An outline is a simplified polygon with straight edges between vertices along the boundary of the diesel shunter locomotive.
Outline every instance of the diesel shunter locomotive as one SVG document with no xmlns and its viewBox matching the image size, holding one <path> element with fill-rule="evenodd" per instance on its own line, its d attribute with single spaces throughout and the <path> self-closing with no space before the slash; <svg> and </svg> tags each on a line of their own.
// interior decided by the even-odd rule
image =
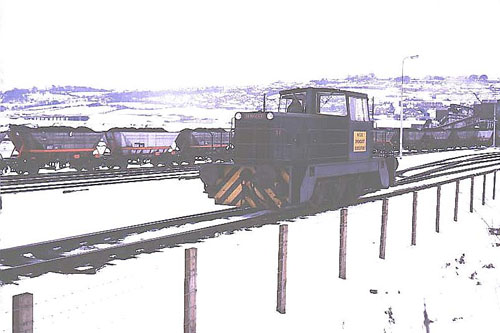
<svg viewBox="0 0 500 333">
<path fill-rule="evenodd" d="M 314 206 L 327 205 L 337 206 L 356 198 L 360 195 L 369 191 L 387 187 L 392 183 L 397 163 L 393 156 L 379 157 L 373 155 L 373 122 L 370 118 L 368 107 L 368 98 L 366 94 L 330 88 L 299 88 L 281 91 L 278 112 L 254 112 L 236 113 L 234 123 L 233 162 L 208 165 L 202 167 L 200 175 L 205 187 L 205 192 L 219 204 L 238 206 L 247 206 L 271 209 L 280 208 L 308 203 Z"/>
</svg>

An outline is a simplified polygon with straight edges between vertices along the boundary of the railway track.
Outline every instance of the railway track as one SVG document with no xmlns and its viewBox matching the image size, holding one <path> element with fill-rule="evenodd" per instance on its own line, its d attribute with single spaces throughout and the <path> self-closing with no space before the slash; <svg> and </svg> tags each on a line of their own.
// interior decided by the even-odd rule
<svg viewBox="0 0 500 333">
<path fill-rule="evenodd" d="M 403 156 L 407 156 L 422 155 L 440 153 L 446 152 L 463 151 L 469 151 L 473 150 L 476 151 L 483 150 L 490 147 L 486 146 L 479 146 L 475 147 L 471 146 L 473 147 L 465 147 L 445 148 L 435 149 L 416 151 L 418 150 L 413 150 L 409 151 L 405 150 L 403 152 Z M 399 154 L 399 149 L 395 149 L 397 150 L 393 150 L 394 154 Z"/>
<path fill-rule="evenodd" d="M 113 248 L 122 249 L 129 247 L 134 247 L 134 243 L 147 245 L 148 241 L 153 241 L 158 238 L 166 240 L 166 245 L 179 245 L 176 235 L 189 235 L 197 230 L 171 234 L 161 237 L 146 237 L 145 233 L 158 231 L 163 229 L 176 228 L 188 225 L 219 220 L 225 220 L 238 217 L 255 213 L 255 209 L 243 208 L 231 208 L 218 211 L 197 214 L 157 221 L 74 236 L 13 247 L 0 249 L 0 282 L 7 283 L 14 281 L 21 275 L 36 276 L 53 270 L 53 263 L 58 262 L 56 272 L 79 272 L 75 269 L 81 264 L 81 259 L 75 258 L 85 258 L 89 255 L 96 260 L 99 256 L 93 256 L 105 250 Z M 128 243 L 126 239 L 141 233 L 147 240 Z M 113 260 L 115 256 L 109 256 L 103 263 Z M 33 274 L 26 272 L 33 268 Z M 172 239 L 176 239 L 174 243 L 168 240 Z M 125 259 L 122 255 L 117 257 Z M 142 252 L 137 250 L 135 254 Z M 129 250 L 124 251 L 129 254 Z M 97 260 L 101 262 L 103 258 Z"/>
<path fill-rule="evenodd" d="M 50 272 L 69 274 L 92 274 L 112 261 L 118 259 L 123 260 L 135 257 L 142 253 L 152 253 L 165 248 L 198 242 L 204 239 L 216 237 L 220 235 L 270 224 L 277 224 L 281 221 L 307 215 L 303 205 L 279 211 L 258 211 L 254 209 L 232 208 L 219 211 L 187 216 L 114 229 L 9 248 L 0 250 L 0 281 L 5 284 L 14 282 L 23 276 L 34 277 Z M 407 181 L 405 185 L 412 183 L 416 186 L 398 186 L 384 192 L 365 195 L 351 205 L 358 205 L 454 182 L 485 174 L 495 170 L 500 170 L 500 163 L 498 154 L 482 153 L 441 160 L 400 171 L 402 173 L 419 171 L 418 176 Z M 177 232 L 174 228 L 192 224 L 195 229 Z M 441 180 L 422 184 L 422 180 L 428 180 L 436 177 Z M 454 177 L 442 180 L 442 175 L 452 173 Z M 480 162 L 475 168 L 470 165 Z M 142 239 L 133 241 L 138 236 Z M 463 169 L 457 169 L 460 165 Z"/>
<path fill-rule="evenodd" d="M 291 209 L 283 211 L 258 211 L 248 208 L 231 208 L 225 210 L 188 216 L 150 223 L 60 239 L 15 247 L 0 250 L 0 284 L 12 283 L 23 277 L 35 277 L 50 272 L 69 274 L 76 273 L 84 274 L 94 273 L 112 260 L 123 260 L 132 258 L 142 253 L 152 253 L 165 248 L 178 246 L 182 244 L 196 243 L 204 239 L 211 238 L 224 234 L 279 222 L 281 220 L 297 216 L 297 209 Z M 196 224 L 210 221 L 217 221 L 212 224 L 191 230 L 173 233 L 161 236 L 147 237 L 138 241 L 124 242 L 127 237 L 146 232 L 177 227 L 188 224 Z M 242 217 L 235 221 L 227 221 L 232 217 Z"/>
<path fill-rule="evenodd" d="M 396 186 L 414 183 L 439 177 L 443 177 L 490 168 L 500 165 L 500 152 L 482 152 L 484 153 L 479 153 L 449 158 L 424 164 L 399 171 L 396 174 Z"/>
<path fill-rule="evenodd" d="M 164 168 L 160 169 L 150 168 L 142 168 L 122 170 L 112 170 L 83 173 L 61 173 L 41 174 L 33 176 L 15 175 L 17 176 L 4 176 L 0 177 L 0 193 L 4 194 L 26 192 L 56 189 L 66 189 L 102 185 L 167 179 L 176 178 L 197 178 L 199 175 L 198 168 L 194 166 L 179 168 Z"/>
<path fill-rule="evenodd" d="M 40 174 L 32 176 L 16 175 L 4 176 L 0 177 L 0 194 L 16 193 L 57 189 L 67 189 L 103 185 L 178 178 L 182 179 L 197 178 L 199 174 L 197 166 L 184 166 L 186 167 L 168 168 L 139 168 L 123 170 L 107 170 L 79 173 L 59 173 Z M 442 176 L 453 174 L 455 169 L 469 165 L 471 170 L 477 167 L 477 163 L 484 163 L 483 167 L 489 167 L 485 163 L 487 162 L 493 165 L 500 160 L 500 153 L 485 153 L 477 153 L 445 159 L 440 161 L 429 163 L 397 172 L 397 176 L 396 185 L 408 184 L 418 181 L 432 178 L 439 173 Z"/>
<path fill-rule="evenodd" d="M 483 176 L 495 172 L 500 171 L 500 164 L 497 164 L 486 171 L 476 172 L 471 172 L 446 179 L 441 180 L 432 182 L 424 183 L 415 186 L 400 188 L 393 188 L 389 191 L 378 194 L 369 194 L 364 196 L 359 199 L 355 205 L 357 205 L 380 200 L 405 194 L 437 187 L 438 186 L 455 183 L 458 181 L 462 181 L 476 177 Z"/>
</svg>

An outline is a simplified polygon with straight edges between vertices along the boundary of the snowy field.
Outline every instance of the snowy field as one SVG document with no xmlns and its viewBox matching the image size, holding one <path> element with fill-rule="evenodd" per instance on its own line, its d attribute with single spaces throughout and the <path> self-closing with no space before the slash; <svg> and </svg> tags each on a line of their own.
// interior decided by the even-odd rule
<svg viewBox="0 0 500 333">
<path fill-rule="evenodd" d="M 458 222 L 453 222 L 454 184 L 442 187 L 441 233 L 434 233 L 436 189 L 419 192 L 417 246 L 411 246 L 411 194 L 390 199 L 386 259 L 378 259 L 381 201 L 348 209 L 347 280 L 338 279 L 339 210 L 289 221 L 287 311 L 284 315 L 276 313 L 278 226 L 274 225 L 210 239 L 198 244 L 197 330 L 203 332 L 426 332 L 424 310 L 428 318 L 429 332 L 498 332 L 497 318 L 500 312 L 499 278 L 500 256 L 500 238 L 488 234 L 488 227 L 500 227 L 498 212 L 500 199 L 492 201 L 492 176 L 488 176 L 486 206 L 481 205 L 481 181 L 476 180 L 475 213 L 469 213 L 469 182 L 464 181 L 461 186 Z M 65 275 L 52 273 L 0 287 L 0 332 L 11 332 L 11 296 L 26 292 L 34 293 L 34 332 L 183 332 L 184 246 L 151 254 L 143 254 L 134 259 L 113 262 L 94 275 Z M 2 196 L 4 208 L 0 215 L 0 248 L 177 216 L 226 208 L 215 205 L 203 194 L 201 180 L 163 181 L 92 187 L 87 191 L 62 194 L 62 190 Z M 471 152 L 449 152 L 404 157 L 400 167 L 406 167 Z"/>
</svg>

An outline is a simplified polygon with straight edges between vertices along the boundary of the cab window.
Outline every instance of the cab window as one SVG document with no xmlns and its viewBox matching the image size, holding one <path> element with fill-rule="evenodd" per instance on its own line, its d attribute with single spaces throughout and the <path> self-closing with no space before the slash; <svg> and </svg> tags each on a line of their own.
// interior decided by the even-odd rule
<svg viewBox="0 0 500 333">
<path fill-rule="evenodd" d="M 363 98 L 351 97 L 349 97 L 349 104 L 350 110 L 351 120 L 356 121 L 369 121 L 368 110 L 368 100 Z"/>
<path fill-rule="evenodd" d="M 346 98 L 344 94 L 339 94 L 331 93 L 329 94 L 323 94 L 319 95 L 319 113 L 322 114 L 341 116 L 346 116 L 347 114 Z"/>
<path fill-rule="evenodd" d="M 306 93 L 292 93 L 294 94 L 283 95 L 280 99 L 279 109 L 278 111 L 290 113 L 305 113 L 305 105 Z"/>
</svg>

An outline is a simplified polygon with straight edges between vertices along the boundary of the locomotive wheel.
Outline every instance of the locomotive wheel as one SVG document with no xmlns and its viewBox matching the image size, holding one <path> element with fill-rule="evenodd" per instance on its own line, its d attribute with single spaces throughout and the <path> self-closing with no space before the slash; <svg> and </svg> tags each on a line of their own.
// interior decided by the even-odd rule
<svg viewBox="0 0 500 333">
<path fill-rule="evenodd" d="M 399 163 L 397 159 L 392 156 L 385 158 L 389 174 L 389 180 L 390 186 L 394 186 L 396 171 L 398 167 Z"/>
<path fill-rule="evenodd" d="M 325 205 L 327 196 L 327 192 L 328 192 L 326 188 L 327 187 L 324 180 L 318 180 L 316 184 L 315 185 L 313 193 L 309 202 L 308 203 L 308 208 L 309 208 L 314 211 L 319 210 Z"/>
<path fill-rule="evenodd" d="M 340 178 L 335 178 L 333 179 L 319 179 L 316 184 L 313 194 L 308 204 L 311 209 L 315 210 L 319 210 L 325 208 L 338 208 L 345 202 L 344 197 L 346 190 L 346 183 Z"/>
<path fill-rule="evenodd" d="M 340 207 L 343 203 L 343 196 L 346 188 L 345 183 L 342 182 L 342 178 L 337 178 L 329 180 L 328 185 L 328 203 L 330 207 L 336 208 Z"/>
<path fill-rule="evenodd" d="M 355 202 L 362 193 L 363 189 L 363 178 L 359 175 L 354 176 L 346 177 L 342 178 L 345 184 L 344 188 L 345 188 L 344 194 L 341 201 L 342 204 L 349 204 Z"/>
<path fill-rule="evenodd" d="M 323 203 L 325 194 L 324 191 L 323 184 L 324 183 L 320 180 L 319 179 L 315 186 L 313 193 L 313 194 L 310 201 L 311 203 L 314 207 L 318 207 Z"/>
</svg>

